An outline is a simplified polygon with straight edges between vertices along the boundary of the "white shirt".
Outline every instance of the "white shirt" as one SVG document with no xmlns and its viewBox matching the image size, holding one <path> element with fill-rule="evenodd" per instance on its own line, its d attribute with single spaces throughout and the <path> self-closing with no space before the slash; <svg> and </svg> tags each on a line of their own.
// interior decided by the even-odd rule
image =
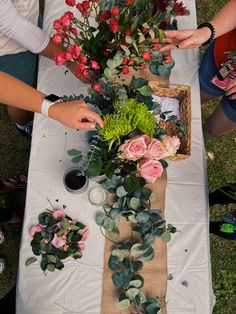
<svg viewBox="0 0 236 314">
<path fill-rule="evenodd" d="M 0 0 L 0 56 L 11 54 L 16 54 L 16 53 L 28 50 L 32 51 L 34 53 L 39 53 L 47 47 L 50 37 L 43 31 L 37 26 L 39 13 L 39 0 Z"/>
</svg>

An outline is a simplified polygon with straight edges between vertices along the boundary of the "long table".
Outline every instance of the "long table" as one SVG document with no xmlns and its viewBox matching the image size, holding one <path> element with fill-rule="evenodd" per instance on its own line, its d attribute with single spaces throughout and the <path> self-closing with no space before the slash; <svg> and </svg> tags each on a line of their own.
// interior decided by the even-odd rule
<svg viewBox="0 0 236 314">
<path fill-rule="evenodd" d="M 104 238 L 94 220 L 94 216 L 98 209 L 89 203 L 86 192 L 80 195 L 72 194 L 66 191 L 63 185 L 63 174 L 72 164 L 66 150 L 76 148 L 86 151 L 85 132 L 70 129 L 51 119 L 47 119 L 39 114 L 35 114 L 28 180 L 27 196 L 23 231 L 20 252 L 19 269 L 17 287 L 17 314 L 57 314 L 68 313 L 91 314 L 100 313 L 102 286 L 104 243 Z M 211 314 L 215 299 L 212 290 L 208 224 L 209 218 L 208 193 L 205 154 L 201 125 L 201 114 L 198 75 L 198 49 L 172 51 L 176 64 L 172 72 L 170 80 L 174 83 L 190 85 L 192 94 L 192 155 L 187 160 L 170 162 L 168 169 L 168 178 L 165 214 L 167 222 L 175 225 L 179 230 L 168 245 L 168 269 L 169 277 L 167 291 L 167 309 L 169 314 Z M 65 268 L 61 271 L 56 271 L 45 276 L 39 266 L 39 261 L 27 267 L 25 265 L 26 260 L 33 255 L 31 251 L 29 229 L 32 225 L 37 223 L 38 214 L 50 206 L 47 199 L 55 206 L 67 205 L 66 212 L 72 217 L 78 219 L 90 227 L 91 233 L 87 243 L 83 258 L 79 260 L 68 259 L 65 263 Z M 52 61 L 42 57 L 40 60 L 38 78 L 38 89 L 47 94 L 53 93 L 59 96 L 84 93 L 88 87 L 80 82 L 62 67 L 56 67 Z M 65 11 L 64 0 L 57 1 L 45 0 L 44 28 L 48 33 L 52 33 L 52 22 Z M 189 17 L 178 17 L 179 28 L 196 28 L 196 19 L 195 0 L 184 0 L 191 13 Z M 90 181 L 89 188 L 96 184 Z"/>
</svg>

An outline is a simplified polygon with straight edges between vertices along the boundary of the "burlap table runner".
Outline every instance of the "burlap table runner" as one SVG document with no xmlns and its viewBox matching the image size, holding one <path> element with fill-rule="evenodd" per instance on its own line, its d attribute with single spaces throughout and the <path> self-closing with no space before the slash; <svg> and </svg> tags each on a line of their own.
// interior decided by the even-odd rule
<svg viewBox="0 0 236 314">
<path fill-rule="evenodd" d="M 160 296 L 163 306 L 162 309 L 161 314 L 166 314 L 165 298 L 167 285 L 167 245 L 162 239 L 158 237 L 153 245 L 155 255 L 154 259 L 148 262 L 144 262 L 144 267 L 140 273 L 144 278 L 144 286 L 141 291 L 152 297 Z M 117 309 L 116 304 L 119 302 L 118 297 L 118 291 L 113 285 L 111 277 L 111 272 L 108 266 L 108 262 L 112 250 L 115 245 L 107 239 L 105 240 L 104 257 L 103 284 L 101 314 L 129 314 L 131 311 L 121 311 Z M 155 183 L 146 185 L 148 188 L 155 192 L 155 198 L 151 204 L 151 208 L 156 209 L 162 209 L 161 215 L 164 217 L 165 200 L 165 195 L 167 180 L 166 170 L 164 171 L 162 177 L 158 179 Z M 126 219 L 121 219 L 119 227 L 121 235 L 119 241 L 123 241 L 136 236 L 135 234 L 132 234 L 131 225 L 124 220 Z"/>
</svg>

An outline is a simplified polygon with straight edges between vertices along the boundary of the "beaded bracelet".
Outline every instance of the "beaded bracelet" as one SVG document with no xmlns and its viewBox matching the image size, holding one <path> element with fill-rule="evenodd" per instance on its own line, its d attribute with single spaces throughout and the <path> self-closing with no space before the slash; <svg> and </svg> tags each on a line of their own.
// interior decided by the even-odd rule
<svg viewBox="0 0 236 314">
<path fill-rule="evenodd" d="M 203 45 L 207 45 L 211 43 L 215 38 L 215 30 L 214 26 L 211 23 L 207 22 L 203 22 L 205 23 L 200 23 L 202 24 L 198 25 L 197 29 L 202 29 L 200 28 L 206 27 L 210 29 L 211 33 L 211 35 L 209 39 L 204 43 L 203 44 Z"/>
</svg>

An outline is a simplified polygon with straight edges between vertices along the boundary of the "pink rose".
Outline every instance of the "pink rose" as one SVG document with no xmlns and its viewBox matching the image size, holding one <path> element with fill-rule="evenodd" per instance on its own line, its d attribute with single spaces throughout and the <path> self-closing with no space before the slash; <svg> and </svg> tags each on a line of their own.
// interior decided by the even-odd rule
<svg viewBox="0 0 236 314">
<path fill-rule="evenodd" d="M 66 236 L 64 235 L 61 237 L 57 237 L 56 233 L 55 235 L 54 233 L 54 237 L 52 241 L 51 242 L 51 243 L 54 247 L 59 248 L 63 247 L 66 243 Z"/>
<path fill-rule="evenodd" d="M 149 138 L 147 135 L 143 135 L 138 137 L 128 140 L 127 139 L 123 145 L 121 145 L 120 150 L 121 151 L 123 156 L 128 160 L 133 160 L 133 161 L 137 160 L 142 157 L 143 157 L 146 152 L 147 148 L 147 142 Z"/>
<path fill-rule="evenodd" d="M 79 56 L 81 52 L 81 51 L 80 47 L 75 45 L 71 45 L 69 48 L 69 52 L 71 53 L 74 59 L 77 59 Z"/>
<path fill-rule="evenodd" d="M 179 148 L 181 143 L 179 138 L 176 136 L 169 136 L 165 135 L 162 141 L 163 146 L 165 150 L 165 152 L 164 157 L 173 156 L 174 156 Z"/>
<path fill-rule="evenodd" d="M 88 238 L 90 231 L 89 233 L 89 229 L 87 226 L 83 229 L 80 229 L 79 232 L 82 236 L 81 241 L 86 241 Z"/>
<path fill-rule="evenodd" d="M 41 232 L 43 230 L 43 226 L 40 224 L 36 224 L 38 225 L 35 225 L 29 229 L 31 230 L 29 231 L 31 236 L 33 237 L 35 233 Z"/>
<path fill-rule="evenodd" d="M 60 21 L 61 25 L 66 27 L 69 26 L 71 21 L 70 20 L 69 16 L 66 14 L 64 14 L 60 19 Z"/>
<path fill-rule="evenodd" d="M 144 158 L 149 159 L 161 159 L 164 155 L 165 151 L 161 142 L 162 141 L 160 141 L 156 139 L 152 139 L 150 143 L 147 148 L 147 150 L 144 156 Z"/>
<path fill-rule="evenodd" d="M 60 209 L 57 209 L 53 211 L 52 216 L 56 221 L 58 218 L 61 219 L 65 218 L 65 212 L 64 211 Z"/>
<path fill-rule="evenodd" d="M 159 161 L 155 160 L 144 160 L 139 164 L 138 169 L 140 176 L 144 178 L 146 180 L 153 183 L 156 179 L 162 175 L 163 169 L 162 165 Z"/>
</svg>

